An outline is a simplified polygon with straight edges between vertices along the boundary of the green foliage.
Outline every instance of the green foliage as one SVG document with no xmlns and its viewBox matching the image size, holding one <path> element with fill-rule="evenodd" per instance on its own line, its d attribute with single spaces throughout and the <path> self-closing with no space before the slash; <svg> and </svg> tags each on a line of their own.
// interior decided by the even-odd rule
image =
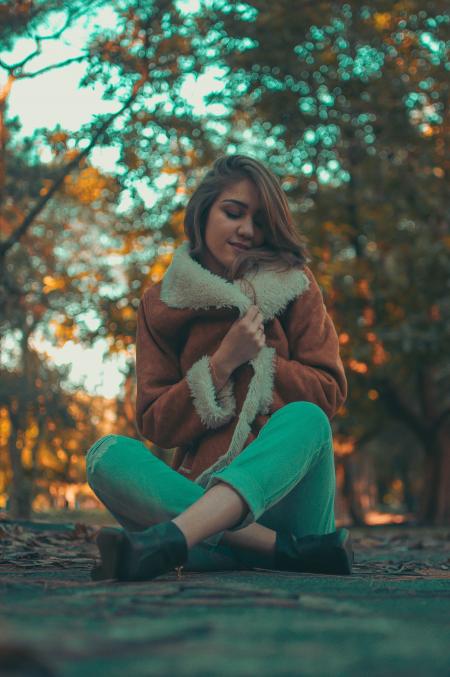
<svg viewBox="0 0 450 677">
<path fill-rule="evenodd" d="M 2 113 L 7 131 L 5 180 L 0 187 L 6 198 L 2 217 L 6 234 L 14 232 L 36 203 L 63 173 L 62 185 L 32 221 L 32 227 L 8 255 L 9 286 L 4 287 L 5 329 L 24 328 L 27 313 L 43 324 L 49 337 L 55 319 L 63 342 L 69 335 L 87 343 L 98 336 L 107 336 L 113 349 L 125 350 L 134 340 L 134 310 L 150 277 L 161 275 L 168 261 L 158 244 L 172 244 L 182 237 L 182 210 L 191 189 L 217 154 L 246 151 L 266 162 L 277 173 L 288 196 L 298 227 L 309 238 L 314 270 L 337 328 L 349 382 L 349 399 L 334 420 L 336 440 L 353 444 L 355 453 L 393 423 L 407 428 L 422 449 L 433 479 L 425 503 L 428 517 L 450 515 L 444 474 L 438 468 L 447 456 L 448 436 L 444 430 L 450 409 L 450 319 L 449 304 L 450 236 L 448 230 L 449 187 L 447 174 L 449 69 L 447 4 L 444 0 L 364 3 L 297 2 L 257 0 L 241 4 L 210 0 L 196 13 L 182 13 L 172 1 L 115 0 L 107 4 L 117 18 L 106 31 L 94 26 L 81 57 L 87 65 L 80 87 L 99 86 L 121 114 L 97 116 L 73 134 L 61 128 L 36 131 L 31 139 L 21 139 L 18 123 Z M 8 21 L 2 37 L 8 49 L 27 32 L 37 34 L 58 6 L 45 2 L 16 4 L 17 14 L 1 6 Z M 211 65 L 221 70 L 221 88 L 205 97 L 206 113 L 199 113 L 183 98 L 186 81 L 195 84 Z M 117 150 L 115 173 L 107 177 L 90 165 L 88 157 L 69 168 L 78 151 L 90 143 Z M 105 3 L 66 3 L 68 21 Z M 116 284 L 108 252 L 119 256 L 125 288 Z M 89 307 L 98 313 L 99 327 L 92 332 L 83 319 Z M 399 439 L 399 456 L 407 458 L 409 441 Z M 148 209 L 144 196 L 149 189 L 155 193 L 155 202 Z M 23 67 L 8 71 L 11 77 L 25 77 Z M 20 303 L 11 291 L 13 279 L 20 289 Z M 173 177 L 173 182 L 161 185 L 160 177 Z M 33 17 L 24 8 L 34 6 Z"/>
</svg>

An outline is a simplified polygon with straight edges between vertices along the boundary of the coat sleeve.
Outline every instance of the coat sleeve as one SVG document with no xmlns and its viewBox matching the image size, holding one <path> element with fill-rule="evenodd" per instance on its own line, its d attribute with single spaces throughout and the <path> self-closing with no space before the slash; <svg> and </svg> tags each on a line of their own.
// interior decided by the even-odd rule
<svg viewBox="0 0 450 677">
<path fill-rule="evenodd" d="M 343 364 L 339 352 L 339 340 L 334 324 L 325 307 L 321 290 L 311 271 L 307 265 L 304 270 L 310 282 L 308 289 L 294 300 L 288 311 L 285 326 L 290 348 L 291 359 L 287 359 L 277 354 L 275 358 L 275 389 L 285 403 L 298 400 L 310 401 L 320 406 L 331 420 L 347 396 L 347 382 Z"/>
<path fill-rule="evenodd" d="M 210 355 L 204 355 L 192 365 L 184 376 L 181 372 L 178 357 L 173 347 L 152 325 L 150 303 L 142 296 L 137 312 L 136 347 L 136 379 L 137 383 L 136 404 L 136 426 L 143 437 L 166 449 L 189 444 L 210 430 L 221 426 L 228 422 L 236 413 L 236 402 L 231 379 L 217 394 L 212 378 L 210 367 Z"/>
</svg>

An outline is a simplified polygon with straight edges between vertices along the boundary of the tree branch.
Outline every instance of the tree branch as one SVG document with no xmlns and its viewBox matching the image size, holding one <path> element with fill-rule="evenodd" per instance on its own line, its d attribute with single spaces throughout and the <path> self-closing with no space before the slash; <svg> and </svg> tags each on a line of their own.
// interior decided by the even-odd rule
<svg viewBox="0 0 450 677">
<path fill-rule="evenodd" d="M 113 114 L 102 124 L 94 135 L 86 148 L 78 153 L 63 169 L 59 177 L 55 180 L 50 188 L 23 220 L 19 227 L 5 240 L 0 243 L 0 260 L 4 257 L 7 251 L 21 238 L 37 216 L 44 208 L 48 202 L 62 184 L 65 178 L 74 168 L 78 166 L 83 158 L 87 157 L 92 149 L 101 137 L 114 121 L 118 117 L 129 108 L 136 98 L 145 81 L 142 77 L 134 85 L 132 93 L 123 106 L 117 112 Z"/>
<path fill-rule="evenodd" d="M 79 62 L 83 61 L 86 57 L 87 53 L 86 55 L 81 55 L 77 57 L 73 57 L 59 63 L 50 65 L 42 68 L 40 70 L 30 73 L 24 73 L 20 75 L 16 76 L 16 80 L 35 77 L 51 70 L 64 67 L 72 63 Z"/>
<path fill-rule="evenodd" d="M 27 28 L 27 32 L 31 40 L 32 38 L 35 43 L 35 47 L 34 51 L 27 55 L 20 61 L 13 64 L 8 64 L 4 61 L 0 59 L 0 66 L 17 79 L 21 79 L 27 77 L 32 77 L 52 68 L 61 67 L 58 65 L 51 66 L 40 70 L 35 73 L 18 73 L 15 71 L 21 71 L 26 64 L 32 59 L 42 54 L 41 46 L 41 42 L 48 40 L 58 40 L 61 36 L 73 22 L 82 16 L 87 12 L 91 12 L 104 3 L 104 0 L 89 0 L 77 8 L 68 8 L 66 20 L 61 28 L 51 35 L 43 36 L 35 34 L 33 36 Z M 70 59 L 65 61 L 62 65 L 72 62 Z"/>
<path fill-rule="evenodd" d="M 36 56 L 40 55 L 40 49 L 38 46 L 33 52 L 28 55 L 21 61 L 14 64 L 8 64 L 1 60 L 0 61 L 0 66 L 4 69 L 9 73 L 14 75 L 14 72 L 18 69 L 22 69 L 25 64 L 30 60 Z"/>
<path fill-rule="evenodd" d="M 54 34 L 46 36 L 35 35 L 33 36 L 36 42 L 40 43 L 41 41 L 48 40 L 52 40 L 59 39 L 63 32 L 69 27 L 72 20 L 77 17 L 77 12 L 73 8 L 69 8 L 67 15 L 66 20 L 63 26 L 58 30 Z M 81 14 L 81 10 L 78 14 L 79 15 Z"/>
</svg>

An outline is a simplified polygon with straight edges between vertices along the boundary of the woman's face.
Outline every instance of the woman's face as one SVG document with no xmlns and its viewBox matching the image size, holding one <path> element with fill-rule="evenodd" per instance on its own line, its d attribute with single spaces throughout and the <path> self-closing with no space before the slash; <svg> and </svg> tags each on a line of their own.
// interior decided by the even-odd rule
<svg viewBox="0 0 450 677">
<path fill-rule="evenodd" d="M 260 200 L 255 184 L 249 179 L 242 179 L 226 189 L 220 194 L 210 209 L 205 232 L 205 241 L 207 249 L 203 256 L 201 263 L 213 273 L 225 277 L 226 270 L 238 255 L 240 250 L 235 249 L 229 242 L 241 243 L 250 248 L 261 246 L 264 241 Z"/>
</svg>

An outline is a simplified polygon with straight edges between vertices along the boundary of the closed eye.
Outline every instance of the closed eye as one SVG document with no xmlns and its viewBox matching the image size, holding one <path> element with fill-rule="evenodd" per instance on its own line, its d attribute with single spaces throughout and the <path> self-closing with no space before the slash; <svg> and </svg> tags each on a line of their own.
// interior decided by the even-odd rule
<svg viewBox="0 0 450 677">
<path fill-rule="evenodd" d="M 241 214 L 236 214 L 225 210 L 226 215 L 230 218 L 233 219 L 237 219 L 241 217 L 243 215 Z M 261 228 L 263 227 L 261 223 L 255 222 L 254 224 L 257 228 Z"/>
</svg>

